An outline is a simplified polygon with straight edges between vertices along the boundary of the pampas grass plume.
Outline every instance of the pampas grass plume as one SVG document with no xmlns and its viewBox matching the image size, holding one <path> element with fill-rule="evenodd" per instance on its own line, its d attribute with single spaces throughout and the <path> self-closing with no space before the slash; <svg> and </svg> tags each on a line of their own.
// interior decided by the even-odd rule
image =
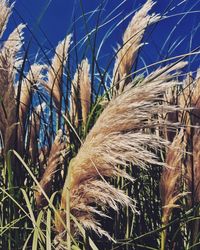
<svg viewBox="0 0 200 250">
<path fill-rule="evenodd" d="M 173 106 L 167 106 L 159 103 L 158 96 L 162 95 L 165 91 L 176 83 L 169 78 L 170 70 L 168 70 L 167 78 L 167 82 L 162 78 L 151 80 L 145 79 L 144 83 L 132 88 L 131 83 L 126 87 L 123 93 L 114 99 L 113 98 L 100 116 L 86 138 L 76 157 L 70 163 L 68 169 L 68 173 L 63 190 L 61 204 L 61 215 L 65 221 L 66 217 L 65 212 L 67 209 L 68 223 L 69 228 L 69 212 L 71 212 L 82 226 L 95 231 L 100 235 L 104 234 L 109 237 L 108 233 L 103 230 L 98 222 L 95 218 L 95 214 L 101 214 L 101 216 L 107 216 L 103 212 L 98 210 L 97 207 L 91 207 L 91 204 L 97 204 L 104 208 L 111 207 L 118 211 L 118 205 L 129 206 L 135 211 L 134 204 L 127 195 L 111 186 L 105 181 L 105 177 L 113 178 L 119 176 L 130 179 L 132 178 L 124 171 L 116 167 L 119 165 L 127 165 L 127 162 L 146 168 L 150 164 L 162 164 L 154 153 L 150 149 L 160 148 L 167 143 L 155 134 L 144 132 L 146 128 L 153 128 L 157 127 L 157 120 L 154 116 L 162 110 L 174 110 Z M 57 219 L 56 226 L 58 232 L 63 233 L 64 229 Z M 71 228 L 75 227 L 71 221 Z"/>
<path fill-rule="evenodd" d="M 52 96 L 58 110 L 61 106 L 62 96 L 62 82 L 63 70 L 66 64 L 68 58 L 68 54 L 71 42 L 71 38 L 72 36 L 70 33 L 63 41 L 58 44 L 56 48 L 54 57 L 53 57 L 51 65 L 49 66 L 48 73 L 48 81 L 44 86 L 46 87 L 50 94 Z"/>
<path fill-rule="evenodd" d="M 116 57 L 113 73 L 113 86 L 116 91 L 120 93 L 122 92 L 126 83 L 130 80 L 127 76 L 131 73 L 131 69 L 136 59 L 139 49 L 142 45 L 141 43 L 145 30 L 147 26 L 159 20 L 160 16 L 153 14 L 148 16 L 148 13 L 151 9 L 155 3 L 151 0 L 148 0 L 143 6 L 133 17 L 124 33 L 123 38 L 123 45 L 118 47 L 118 51 Z"/>
</svg>

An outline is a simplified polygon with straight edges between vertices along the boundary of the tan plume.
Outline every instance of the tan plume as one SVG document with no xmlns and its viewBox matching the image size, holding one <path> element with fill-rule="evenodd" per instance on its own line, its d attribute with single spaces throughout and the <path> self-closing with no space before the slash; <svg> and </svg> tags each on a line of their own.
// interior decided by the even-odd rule
<svg viewBox="0 0 200 250">
<path fill-rule="evenodd" d="M 54 175 L 58 166 L 63 163 L 63 157 L 62 153 L 65 147 L 64 143 L 62 141 L 62 132 L 63 131 L 59 130 L 56 136 L 50 152 L 46 168 L 44 173 L 40 181 L 40 184 L 43 190 L 49 197 L 51 192 Z M 47 202 L 41 191 L 41 190 L 38 189 L 35 193 L 35 195 L 36 203 L 38 207 L 43 207 Z"/>
<path fill-rule="evenodd" d="M 48 73 L 48 82 L 44 85 L 52 96 L 56 106 L 59 110 L 61 104 L 62 98 L 62 84 L 63 70 L 66 64 L 68 57 L 68 52 L 70 47 L 72 34 L 69 34 L 63 41 L 58 44 L 56 48 L 54 57 L 53 57 L 51 65 L 49 66 Z"/>
<path fill-rule="evenodd" d="M 193 140 L 193 160 L 190 158 L 192 157 L 188 157 L 187 165 L 189 180 L 189 189 L 193 195 L 193 199 L 195 203 L 198 203 L 200 200 L 200 153 L 199 149 L 200 145 L 200 130 L 196 128 L 194 133 Z M 189 162 L 190 159 L 190 163 Z M 191 163 L 193 162 L 193 164 Z M 192 162 L 191 161 L 192 160 Z"/>
<path fill-rule="evenodd" d="M 189 127 L 189 132 L 191 132 L 187 134 L 187 139 L 189 144 L 189 148 L 190 152 L 193 155 L 188 155 L 186 160 L 188 175 L 188 179 L 189 192 L 190 190 L 193 196 L 193 201 L 196 203 L 200 201 L 200 185 L 199 181 L 200 175 L 200 155 L 199 151 L 200 141 L 200 132 L 199 128 L 200 122 L 200 104 L 199 106 L 200 100 L 200 79 L 197 73 L 196 79 L 193 80 L 192 85 L 190 88 L 193 88 L 192 95 L 190 95 L 190 104 L 192 108 L 190 112 L 190 122 L 193 127 Z"/>
<path fill-rule="evenodd" d="M 9 56 L 12 64 L 14 68 L 14 72 L 16 72 L 15 69 L 20 67 L 22 62 L 21 56 L 19 54 L 23 44 L 23 38 L 24 40 L 23 34 L 23 30 L 26 26 L 23 24 L 19 24 L 12 32 L 4 43 L 2 50 L 2 54 L 5 56 Z"/>
<path fill-rule="evenodd" d="M 126 77 L 131 73 L 131 69 L 136 59 L 139 49 L 142 45 L 141 43 L 145 30 L 147 26 L 157 21 L 160 17 L 154 14 L 148 16 L 148 13 L 151 9 L 155 3 L 151 0 L 148 0 L 138 12 L 134 16 L 130 22 L 123 36 L 123 45 L 120 47 L 118 44 L 118 50 L 114 67 L 113 74 L 112 84 L 115 91 L 121 93 L 124 87 L 130 79 L 130 77 Z"/>
<path fill-rule="evenodd" d="M 88 59 L 84 59 L 78 67 L 78 68 L 74 76 L 74 78 L 72 82 L 71 93 L 71 100 L 70 111 L 72 123 L 77 127 L 81 118 L 82 118 L 84 126 L 85 125 L 86 125 L 87 118 L 90 110 L 91 96 L 91 82 L 89 74 L 90 66 L 88 62 Z"/>
<path fill-rule="evenodd" d="M 185 141 L 184 143 L 184 132 L 182 129 L 176 136 L 168 150 L 166 158 L 166 164 L 167 164 L 166 168 L 164 168 L 161 178 L 160 187 L 163 210 L 162 220 L 165 225 L 168 223 L 171 212 L 172 211 L 174 207 L 179 207 L 176 203 L 177 199 L 181 197 L 180 186 L 179 186 L 182 174 L 183 174 L 182 169 L 182 164 L 185 151 L 186 143 Z"/>
<path fill-rule="evenodd" d="M 179 109 L 169 112 L 161 112 L 161 118 L 165 120 L 167 124 L 163 128 L 163 134 L 166 139 L 171 142 L 173 142 L 175 135 L 176 137 L 177 130 L 169 126 L 170 123 L 174 124 L 176 123 L 177 125 L 181 123 L 179 117 L 181 112 L 186 112 L 184 111 L 186 107 L 181 105 L 179 99 L 181 94 L 180 93 L 180 84 L 178 85 L 168 89 L 167 90 L 164 95 L 164 101 L 166 105 L 170 105 L 179 106 Z M 161 80 L 163 79 L 170 80 L 177 77 L 179 75 L 179 71 L 189 63 L 182 61 L 177 63 L 173 63 L 162 68 L 160 68 L 152 72 L 148 77 L 149 80 L 154 79 Z M 173 71 L 174 72 L 169 75 L 169 71 Z"/>
<path fill-rule="evenodd" d="M 85 126 L 87 119 L 90 109 L 91 97 L 91 82 L 89 74 L 90 66 L 87 59 L 86 59 L 82 61 L 80 67 L 80 96 L 82 112 L 82 117 L 83 123 Z"/>
<path fill-rule="evenodd" d="M 130 179 L 129 175 L 125 172 L 117 167 L 119 165 L 127 165 L 127 162 L 146 168 L 149 164 L 162 164 L 154 153 L 149 149 L 158 149 L 167 143 L 159 137 L 144 128 L 156 128 L 158 123 L 156 116 L 161 110 L 173 110 L 175 107 L 163 105 L 159 102 L 158 96 L 162 95 L 166 90 L 177 82 L 161 79 L 148 81 L 148 78 L 142 83 L 133 88 L 129 83 L 122 94 L 111 100 L 96 122 L 79 151 L 76 157 L 70 163 L 62 195 L 61 208 L 63 211 L 61 214 L 65 222 L 65 210 L 69 210 L 84 227 L 94 230 L 100 234 L 108 235 L 101 227 L 98 221 L 95 220 L 95 213 L 101 213 L 104 217 L 106 212 L 98 211 L 97 206 L 93 212 L 89 208 L 91 204 L 101 204 L 102 207 L 108 207 L 112 201 L 112 208 L 118 210 L 118 204 L 131 206 L 134 211 L 134 203 L 122 192 L 112 187 L 105 181 L 105 177 L 109 177 L 122 176 Z M 56 225 L 58 232 L 64 232 L 64 229 L 58 221 Z M 84 213 L 76 206 L 81 203 L 84 208 Z M 87 190 L 91 189 L 91 192 L 85 192 L 84 186 L 87 186 Z M 111 187 L 114 192 L 107 192 Z M 69 218 L 67 218 L 69 231 Z M 77 202 L 80 198 L 81 202 Z M 95 186 L 96 182 L 99 185 Z M 71 222 L 72 227 L 73 229 L 73 223 Z"/>
<path fill-rule="evenodd" d="M 80 101 L 80 97 L 79 99 L 80 93 L 79 75 L 79 65 L 78 68 L 75 73 L 74 77 L 71 84 L 71 88 L 70 103 L 70 113 L 71 123 L 76 127 L 77 127 L 80 121 L 81 108 Z"/>
<path fill-rule="evenodd" d="M 9 2 L 8 0 L 0 0 L 0 8 L 1 12 L 0 19 L 0 38 L 1 38 L 7 26 L 8 21 L 10 16 L 12 12 L 13 5 L 13 3 L 10 7 Z"/>
<path fill-rule="evenodd" d="M 32 87 L 40 82 L 43 78 L 44 77 L 42 73 L 43 69 L 47 68 L 46 67 L 45 65 L 40 65 L 36 63 L 32 65 L 31 66 L 29 71 L 27 74 L 24 79 L 23 78 L 20 88 L 21 86 L 20 97 L 20 109 L 19 113 L 20 121 L 22 122 L 24 121 L 27 114 L 27 112 L 29 109 L 31 95 L 32 91 Z"/>
<path fill-rule="evenodd" d="M 194 110 L 192 110 L 192 123 L 195 125 L 200 125 L 200 77 L 199 72 L 200 74 L 200 69 L 198 69 L 196 77 L 193 81 L 194 88 L 191 99 L 192 106 L 194 107 Z"/>
<path fill-rule="evenodd" d="M 4 42 L 2 49 L 0 51 L 0 74 L 1 78 L 0 81 L 0 90 L 1 96 L 0 115 L 1 117 L 0 128 L 3 135 L 4 145 L 4 153 L 6 153 L 9 149 L 17 147 L 20 152 L 20 144 L 16 145 L 17 141 L 17 113 L 15 97 L 14 83 L 16 70 L 15 70 L 16 62 L 20 60 L 20 58 L 18 54 L 22 46 L 22 42 L 23 36 L 22 30 L 25 26 L 21 24 L 9 35 L 8 41 Z"/>
</svg>

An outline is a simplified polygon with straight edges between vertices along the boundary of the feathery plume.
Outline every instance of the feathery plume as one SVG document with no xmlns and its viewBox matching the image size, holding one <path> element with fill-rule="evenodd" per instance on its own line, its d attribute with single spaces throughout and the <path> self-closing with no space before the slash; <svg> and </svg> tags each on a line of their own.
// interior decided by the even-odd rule
<svg viewBox="0 0 200 250">
<path fill-rule="evenodd" d="M 70 114 L 72 123 L 77 127 L 82 115 L 83 124 L 86 125 L 86 123 L 88 115 L 90 109 L 91 97 L 91 83 L 89 74 L 90 66 L 87 59 L 84 59 L 78 67 L 78 68 L 74 76 L 74 78 L 72 82 L 71 93 L 71 97 L 70 102 L 71 100 L 70 110 Z"/>
<path fill-rule="evenodd" d="M 200 199 L 200 184 L 199 180 L 200 176 L 200 153 L 199 149 L 200 145 L 200 132 L 199 128 L 200 120 L 200 107 L 199 102 L 200 98 L 200 84 L 198 72 L 197 71 L 196 79 L 193 79 L 192 75 L 189 76 L 189 84 L 186 85 L 186 94 L 185 94 L 187 102 L 185 103 L 189 106 L 191 110 L 186 114 L 187 122 L 187 134 L 186 134 L 188 150 L 190 154 L 187 155 L 185 160 L 186 170 L 187 168 L 186 184 L 191 194 L 188 198 L 188 205 L 190 208 L 199 203 Z M 191 223 L 191 227 L 193 228 L 191 237 L 195 243 L 198 237 L 199 233 L 199 227 L 200 225 L 198 220 Z M 195 213 L 197 216 L 196 210 Z"/>
<path fill-rule="evenodd" d="M 120 47 L 118 44 L 118 50 L 119 50 L 117 54 L 113 72 L 113 76 L 112 83 L 115 90 L 120 93 L 123 91 L 124 87 L 131 80 L 127 76 L 131 73 L 131 69 L 136 59 L 139 48 L 143 45 L 141 43 L 146 27 L 154 23 L 160 18 L 159 15 L 151 14 L 153 15 L 148 15 L 148 13 L 151 9 L 155 3 L 151 0 L 148 0 L 139 11 L 135 14 L 124 33 L 123 38 L 123 45 Z"/>
<path fill-rule="evenodd" d="M 0 52 L 0 77 L 1 75 L 0 84 L 1 102 L 0 109 L 0 113 L 1 119 L 0 126 L 4 139 L 3 137 L 5 147 L 3 152 L 5 153 L 12 148 L 16 148 L 17 121 L 16 119 L 17 109 L 16 111 L 15 95 L 14 84 L 13 86 L 15 75 L 15 68 L 16 62 L 19 58 L 18 53 L 22 46 L 22 40 L 23 36 L 22 29 L 25 27 L 21 23 L 10 35 L 8 39 L 4 44 Z M 19 146 L 18 152 L 21 150 Z"/>
<path fill-rule="evenodd" d="M 10 62 L 14 68 L 11 70 L 15 72 L 15 68 L 19 68 L 22 62 L 22 60 L 20 56 L 18 55 L 23 44 L 23 38 L 24 40 L 23 34 L 23 30 L 25 27 L 25 25 L 23 24 L 19 24 L 13 31 L 9 36 L 7 40 L 5 41 L 2 49 L 2 53 L 10 58 Z"/>
<path fill-rule="evenodd" d="M 48 70 L 48 83 L 45 83 L 44 85 L 52 96 L 54 101 L 57 108 L 60 108 L 61 104 L 62 96 L 62 90 L 61 86 L 63 73 L 63 68 L 65 67 L 67 59 L 68 59 L 68 53 L 71 42 L 71 38 L 72 36 L 70 33 L 63 41 L 59 43 L 55 51 L 55 54 L 52 60 L 52 62 Z"/>
<path fill-rule="evenodd" d="M 186 127 L 185 133 L 182 139 L 182 142 L 184 139 L 185 148 L 187 144 L 187 149 L 188 153 L 181 156 L 179 164 L 179 168 L 184 160 L 186 173 L 183 179 L 191 194 L 190 197 L 188 194 L 188 204 L 190 207 L 199 201 L 200 196 L 199 187 L 199 175 L 200 177 L 199 164 L 199 132 L 196 128 L 192 127 L 199 125 L 199 89 L 198 78 L 194 80 L 191 73 L 188 73 L 186 79 L 183 80 L 182 88 L 176 89 L 179 94 L 177 94 L 177 101 L 180 108 L 176 115 L 179 123 L 184 124 Z M 173 208 L 179 206 L 175 204 L 178 198 L 187 193 L 179 194 L 179 187 L 177 187 L 178 180 L 180 177 L 175 170 L 171 171 L 170 169 L 164 171 L 161 181 L 161 189 L 162 199 L 164 204 L 162 221 L 164 226 L 168 223 L 169 217 Z M 176 165 L 177 161 L 173 159 L 173 154 L 177 154 L 178 158 L 177 150 L 172 148 L 172 151 L 167 153 L 172 155 L 167 156 L 167 162 L 171 158 L 172 164 Z M 199 221 L 193 223 L 192 227 L 194 228 L 192 237 L 194 238 L 198 235 L 199 227 Z M 161 237 L 162 246 L 165 246 L 166 230 L 162 230 Z M 181 147 L 179 141 L 176 147 Z M 172 104 L 174 103 L 172 99 Z"/>
<path fill-rule="evenodd" d="M 194 135 L 193 138 L 193 162 L 194 180 L 194 184 L 193 182 L 194 188 L 194 199 L 195 203 L 198 203 L 200 200 L 200 149 L 199 151 L 200 145 L 200 131 L 199 129 L 195 129 Z M 190 175 L 190 183 L 191 183 L 190 187 L 192 187 L 192 173 L 191 167 L 192 167 L 191 165 L 189 169 Z M 192 188 L 189 189 L 192 191 Z"/>
<path fill-rule="evenodd" d="M 17 134 L 18 132 L 18 145 L 22 145 L 23 140 L 24 142 L 25 134 L 25 128 L 27 120 L 27 117 L 29 110 L 31 100 L 32 90 L 33 86 L 41 80 L 43 76 L 42 71 L 45 66 L 43 65 L 34 64 L 32 65 L 31 65 L 30 69 L 26 76 L 22 81 L 20 87 L 18 83 L 18 87 L 16 90 L 16 98 L 19 98 L 20 102 L 19 103 L 19 124 Z"/>
<path fill-rule="evenodd" d="M 44 110 L 45 104 L 46 103 L 42 103 L 42 104 L 36 107 L 34 111 L 31 115 L 29 121 L 30 119 L 30 128 L 29 141 L 30 139 L 29 146 L 29 153 L 31 157 L 33 163 L 37 162 L 36 161 L 37 151 L 37 142 L 39 134 L 40 125 L 41 121 L 40 113 Z"/>
<path fill-rule="evenodd" d="M 199 76 L 200 68 L 197 72 L 196 78 L 193 82 L 194 88 L 191 99 L 191 103 L 194 108 L 192 111 L 192 123 L 195 125 L 200 125 L 200 74 Z"/>
<path fill-rule="evenodd" d="M 174 78 L 178 76 L 180 74 L 179 71 L 183 68 L 188 65 L 188 62 L 186 61 L 180 61 L 182 62 L 174 63 L 170 64 L 163 67 L 159 68 L 155 70 L 145 78 L 144 82 L 153 81 L 169 81 Z"/>
<path fill-rule="evenodd" d="M 164 102 L 168 104 L 166 105 L 178 105 L 178 90 L 177 86 L 174 87 L 167 90 L 164 96 Z M 162 113 L 162 119 L 164 119 L 168 121 L 168 123 L 178 123 L 178 111 L 172 111 L 174 112 Z M 164 126 L 163 133 L 164 137 L 170 142 L 173 142 L 175 136 L 177 131 L 173 130 L 174 129 L 169 129 L 169 127 L 168 126 Z"/>
<path fill-rule="evenodd" d="M 180 206 L 176 204 L 176 203 L 178 199 L 187 194 L 187 192 L 182 192 L 181 194 L 180 190 L 181 186 L 180 185 L 181 177 L 183 173 L 182 168 L 183 159 L 185 151 L 186 146 L 186 142 L 184 140 L 184 132 L 182 129 L 174 138 L 174 139 L 167 152 L 166 159 L 166 164 L 167 164 L 166 168 L 164 168 L 161 178 L 160 185 L 160 189 L 162 205 L 162 225 L 165 226 L 168 224 L 171 213 L 173 209 L 173 208 L 177 208 Z M 161 232 L 161 249 L 165 249 L 165 244 L 167 232 L 165 228 Z"/>
<path fill-rule="evenodd" d="M 4 147 L 3 151 L 5 155 L 9 149 L 11 149 L 15 148 L 16 144 L 16 131 L 17 127 L 16 118 L 16 105 L 14 97 L 15 95 L 13 83 L 13 79 L 12 75 L 8 73 L 9 69 L 9 65 L 7 64 L 9 59 L 3 57 L 0 53 L 0 77 L 1 75 L 0 82 L 0 99 L 1 97 L 0 104 L 0 130 L 1 130 Z M 1 67 L 3 66 L 4 68 Z"/>
<path fill-rule="evenodd" d="M 176 136 L 168 150 L 166 158 L 166 162 L 167 166 L 163 171 L 160 184 L 161 197 L 162 201 L 163 209 L 163 213 L 162 220 L 164 225 L 168 224 L 169 217 L 173 208 L 179 206 L 175 204 L 177 200 L 182 194 L 180 194 L 180 187 L 177 186 L 180 180 L 182 173 L 182 163 L 186 144 L 184 141 L 184 133 L 182 129 Z"/>
<path fill-rule="evenodd" d="M 0 38 L 1 38 L 7 26 L 8 21 L 10 16 L 12 12 L 13 4 L 10 6 L 9 7 L 9 2 L 6 0 L 0 0 L 0 8 L 1 12 L 0 19 Z"/>
<path fill-rule="evenodd" d="M 85 208 L 89 207 L 91 199 L 96 204 L 100 204 L 104 207 L 110 206 L 110 201 L 114 202 L 111 207 L 117 210 L 119 204 L 131 206 L 134 211 L 134 206 L 130 199 L 113 187 L 113 191 L 108 194 L 107 190 L 112 187 L 105 181 L 104 177 L 108 177 L 112 178 L 116 176 L 120 176 L 131 179 L 127 173 L 117 167 L 119 165 L 127 165 L 127 162 L 146 168 L 149 164 L 161 164 L 151 149 L 160 148 L 167 143 L 155 134 L 148 133 L 144 128 L 154 128 L 158 126 L 156 115 L 162 110 L 169 111 L 175 108 L 160 104 L 158 96 L 162 95 L 166 89 L 177 83 L 172 81 L 158 80 L 155 79 L 150 81 L 144 79 L 144 84 L 140 84 L 133 88 L 129 83 L 122 94 L 111 100 L 96 122 L 79 151 L 76 157 L 70 163 L 68 169 L 68 173 L 63 190 L 61 204 L 61 216 L 65 219 L 65 215 L 69 216 L 69 210 L 72 214 L 79 209 L 75 206 L 79 204 L 77 200 L 81 199 L 81 205 L 85 204 Z M 95 206 L 95 212 L 85 209 L 83 214 L 80 210 L 80 213 L 75 213 L 76 219 L 85 227 L 107 236 L 107 232 L 104 232 L 99 223 L 95 218 L 95 214 L 99 212 Z M 56 227 L 58 232 L 62 232 L 65 230 L 58 221 Z M 67 216 L 68 230 L 74 227 L 72 222 L 70 223 L 70 218 Z M 85 192 L 84 188 L 79 191 L 81 187 L 87 186 L 87 190 L 91 189 L 91 192 Z M 98 181 L 98 186 L 93 185 Z M 92 191 L 97 195 L 93 196 Z M 99 188 L 100 184 L 101 182 L 101 190 Z"/>
<path fill-rule="evenodd" d="M 188 73 L 186 79 L 184 79 L 181 92 L 178 96 L 178 102 L 181 109 L 179 113 L 179 121 L 185 124 L 187 129 L 186 130 L 188 135 L 190 135 L 191 131 L 191 124 L 195 125 L 199 123 L 199 114 L 198 116 L 200 106 L 199 104 L 200 86 L 200 82 L 198 77 L 195 78 L 197 79 L 193 79 L 192 73 Z M 183 110 L 186 109 L 188 108 L 191 110 Z"/>
<path fill-rule="evenodd" d="M 86 125 L 87 118 L 90 110 L 91 94 L 91 83 L 89 74 L 90 66 L 87 59 L 86 59 L 82 61 L 80 67 L 80 96 L 82 112 L 82 116 L 83 124 Z"/>
<path fill-rule="evenodd" d="M 193 196 L 193 200 L 195 203 L 200 201 L 199 177 L 200 175 L 200 159 L 199 146 L 200 132 L 199 127 L 191 128 L 189 126 L 189 132 L 191 132 L 187 134 L 187 138 L 189 145 L 189 149 L 192 154 L 192 157 L 189 155 L 186 160 L 188 175 L 187 174 L 188 178 L 187 177 L 189 189 L 191 192 Z M 193 109 L 191 110 L 190 115 L 191 120 L 190 121 L 191 125 L 195 126 L 199 126 L 200 122 L 200 104 L 199 106 L 200 98 L 200 79 L 197 74 L 195 81 L 193 81 L 193 84 L 191 88 L 193 87 L 191 96 L 190 97 L 190 105 L 191 105 Z"/>
<path fill-rule="evenodd" d="M 186 77 L 187 78 L 183 80 L 182 90 L 179 96 L 179 104 L 181 108 L 183 108 L 187 107 L 191 104 L 191 100 L 193 95 L 194 88 L 193 81 L 192 77 L 190 73 L 188 73 Z"/>
<path fill-rule="evenodd" d="M 25 119 L 30 104 L 31 90 L 34 85 L 38 83 L 42 80 L 43 76 L 42 71 L 47 67 L 44 65 L 40 65 L 36 63 L 32 65 L 31 65 L 30 69 L 26 76 L 22 81 L 20 95 L 20 109 L 19 114 L 20 120 L 22 123 Z"/>
<path fill-rule="evenodd" d="M 51 191 L 53 179 L 53 177 L 58 166 L 59 165 L 63 163 L 63 158 L 62 153 L 65 147 L 64 143 L 62 141 L 62 132 L 63 131 L 59 130 L 56 136 L 50 152 L 49 157 L 45 171 L 40 181 L 40 184 L 42 188 L 49 197 Z M 35 195 L 36 203 L 38 207 L 42 207 L 45 206 L 46 202 L 47 202 L 42 193 L 41 190 L 36 190 Z"/>
<path fill-rule="evenodd" d="M 200 108 L 200 67 L 197 72 L 196 78 L 195 80 L 195 84 L 194 91 L 192 97 L 192 101 L 193 105 L 194 105 L 198 108 Z"/>
<path fill-rule="evenodd" d="M 81 109 L 80 100 L 79 95 L 80 97 L 80 92 L 79 75 L 79 65 L 78 68 L 75 73 L 74 77 L 72 81 L 71 87 L 70 104 L 70 113 L 71 123 L 76 126 L 77 128 L 79 123 L 80 117 L 80 113 Z"/>
<path fill-rule="evenodd" d="M 184 68 L 188 63 L 183 61 L 182 61 L 178 63 L 173 63 L 162 68 L 159 68 L 151 73 L 147 78 L 149 80 L 155 80 L 155 78 L 158 82 L 159 80 L 166 79 L 166 81 L 170 80 L 178 76 L 179 74 L 180 69 Z M 175 110 L 171 112 L 161 112 L 161 120 L 164 119 L 166 124 L 163 128 L 163 134 L 166 139 L 171 142 L 173 142 L 175 136 L 177 131 L 173 128 L 170 127 L 169 124 L 178 124 L 179 122 L 178 116 L 180 116 L 180 112 L 181 112 L 187 107 L 183 107 L 181 106 L 182 111 L 179 110 L 181 109 Z M 180 90 L 178 90 L 178 86 L 174 86 L 174 87 L 167 89 L 167 90 L 164 95 L 164 103 L 166 103 L 166 105 L 172 105 L 179 106 L 179 94 Z M 169 74 L 169 71 L 174 72 Z"/>
<path fill-rule="evenodd" d="M 178 119 L 180 123 L 185 125 L 186 127 L 186 136 L 188 137 L 191 133 L 191 119 L 193 115 L 192 104 L 192 98 L 194 90 L 194 86 L 192 77 L 190 73 L 188 73 L 186 77 L 187 78 L 183 80 L 183 83 L 182 88 L 179 95 L 178 96 L 178 103 L 181 109 L 178 114 Z"/>
</svg>

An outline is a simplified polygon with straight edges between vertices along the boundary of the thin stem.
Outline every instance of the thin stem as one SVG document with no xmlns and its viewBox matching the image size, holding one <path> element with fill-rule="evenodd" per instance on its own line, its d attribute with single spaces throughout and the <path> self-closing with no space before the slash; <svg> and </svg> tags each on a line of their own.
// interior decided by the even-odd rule
<svg viewBox="0 0 200 250">
<path fill-rule="evenodd" d="M 71 242 L 70 225 L 70 190 L 71 174 L 71 166 L 73 165 L 69 164 L 67 177 L 66 182 L 66 188 L 65 186 L 66 190 L 66 217 L 67 233 L 67 249 L 70 250 L 71 250 Z"/>
<path fill-rule="evenodd" d="M 166 228 L 162 230 L 161 233 L 161 248 L 159 249 L 164 250 L 165 250 L 166 235 Z M 165 227 L 167 225 L 163 224 L 162 223 L 162 227 Z"/>
</svg>

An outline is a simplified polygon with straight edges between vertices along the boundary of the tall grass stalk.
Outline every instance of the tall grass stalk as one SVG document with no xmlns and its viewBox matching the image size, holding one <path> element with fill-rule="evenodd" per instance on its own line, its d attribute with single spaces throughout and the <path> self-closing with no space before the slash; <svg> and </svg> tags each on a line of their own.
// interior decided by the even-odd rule
<svg viewBox="0 0 200 250">
<path fill-rule="evenodd" d="M 84 2 L 80 1 L 81 16 L 76 19 L 76 13 L 70 30 L 54 48 L 45 33 L 38 27 L 46 39 L 45 45 L 40 45 L 40 37 L 35 36 L 28 25 L 16 23 L 11 33 L 9 18 L 13 12 L 24 23 L 14 4 L 10 5 L 8 0 L 0 0 L 0 182 L 0 249 L 49 249 L 88 250 L 119 249 L 123 250 L 138 249 L 198 249 L 200 240 L 199 205 L 200 200 L 199 181 L 199 136 L 200 80 L 198 71 L 188 73 L 198 61 L 200 46 L 181 51 L 188 41 L 188 36 L 173 41 L 173 34 L 187 15 L 198 14 L 197 1 L 188 12 L 176 13 L 180 6 L 187 6 L 185 0 L 174 6 L 174 0 L 167 3 L 165 13 L 157 14 L 152 11 L 157 5 L 153 0 L 148 0 L 141 6 L 122 17 L 123 1 L 106 16 L 104 14 L 108 1 L 102 1 L 94 11 L 85 12 Z M 162 23 L 179 17 L 177 25 L 173 27 L 160 49 L 161 54 L 158 60 L 151 62 L 147 57 L 154 57 L 153 52 L 146 55 L 152 43 L 153 33 L 157 32 Z M 107 58 L 103 51 L 105 44 L 109 44 L 114 33 L 120 29 L 122 25 L 126 26 L 121 35 L 121 42 L 112 44 L 116 49 Z M 31 47 L 35 43 L 38 47 L 38 55 L 33 59 Z M 198 24 L 192 32 L 191 41 L 197 37 Z M 42 13 L 41 18 L 49 7 L 49 2 Z M 29 32 L 31 37 L 28 42 L 26 36 Z M 169 43 L 169 49 L 163 54 Z M 104 37 L 99 40 L 102 32 Z"/>
</svg>

